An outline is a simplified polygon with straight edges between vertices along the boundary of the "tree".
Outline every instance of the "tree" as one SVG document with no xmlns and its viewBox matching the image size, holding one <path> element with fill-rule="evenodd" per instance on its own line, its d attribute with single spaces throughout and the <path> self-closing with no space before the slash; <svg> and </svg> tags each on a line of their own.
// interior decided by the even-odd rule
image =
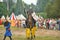
<svg viewBox="0 0 60 40">
<path fill-rule="evenodd" d="M 49 0 L 37 0 L 37 12 L 44 12 L 44 8 L 45 8 L 48 1 Z"/>
<path fill-rule="evenodd" d="M 53 9 L 55 13 L 56 17 L 56 18 L 60 17 L 60 0 L 55 0 L 53 7 L 55 7 Z"/>
<path fill-rule="evenodd" d="M 52 3 L 49 4 L 51 5 L 48 5 L 46 10 L 47 14 L 48 17 L 51 18 L 56 18 L 60 17 L 60 0 L 54 0 L 54 2 Z"/>
<path fill-rule="evenodd" d="M 6 2 L 8 0 L 3 0 L 3 2 Z"/>
<path fill-rule="evenodd" d="M 32 8 L 32 10 L 36 12 L 36 5 L 32 4 L 30 5 Z"/>
<path fill-rule="evenodd" d="M 6 16 L 8 13 L 7 8 L 5 3 L 1 2 L 0 3 L 0 18 L 3 14 L 4 15 Z"/>
<path fill-rule="evenodd" d="M 16 9 L 15 15 L 16 13 L 16 15 L 23 14 L 24 16 L 24 9 L 23 5 L 22 0 L 17 0 Z"/>
<path fill-rule="evenodd" d="M 12 0 L 8 0 L 9 8 L 10 10 L 12 8 L 13 2 Z"/>
<path fill-rule="evenodd" d="M 12 13 L 14 4 L 13 1 L 14 0 L 4 0 L 2 1 L 6 4 L 7 10 L 9 13 L 9 15 Z"/>
</svg>

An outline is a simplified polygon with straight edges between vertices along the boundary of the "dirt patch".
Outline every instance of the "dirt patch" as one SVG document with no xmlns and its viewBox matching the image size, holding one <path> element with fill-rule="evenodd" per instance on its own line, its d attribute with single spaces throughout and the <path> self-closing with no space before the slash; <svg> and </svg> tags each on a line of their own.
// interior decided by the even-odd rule
<svg viewBox="0 0 60 40">
<path fill-rule="evenodd" d="M 36 36 L 60 36 L 60 31 L 54 30 L 47 30 L 41 29 L 43 30 L 38 29 L 36 32 Z M 25 35 L 25 31 L 13 31 L 13 33 L 12 31 L 13 35 L 20 35 L 24 36 Z"/>
<path fill-rule="evenodd" d="M 25 31 L 15 31 L 11 34 L 16 35 L 25 35 Z"/>
<path fill-rule="evenodd" d="M 47 30 L 41 29 L 43 30 L 38 30 L 36 33 L 37 36 L 40 36 L 38 35 L 43 36 L 60 36 L 60 31 L 54 30 Z"/>
</svg>

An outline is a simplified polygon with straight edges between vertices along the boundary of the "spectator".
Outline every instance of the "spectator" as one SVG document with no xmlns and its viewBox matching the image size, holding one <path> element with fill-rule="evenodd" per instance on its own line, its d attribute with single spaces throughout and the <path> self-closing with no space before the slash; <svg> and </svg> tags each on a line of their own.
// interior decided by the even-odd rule
<svg viewBox="0 0 60 40">
<path fill-rule="evenodd" d="M 59 31 L 60 29 L 60 17 L 57 21 L 57 23 L 59 26 Z"/>
</svg>

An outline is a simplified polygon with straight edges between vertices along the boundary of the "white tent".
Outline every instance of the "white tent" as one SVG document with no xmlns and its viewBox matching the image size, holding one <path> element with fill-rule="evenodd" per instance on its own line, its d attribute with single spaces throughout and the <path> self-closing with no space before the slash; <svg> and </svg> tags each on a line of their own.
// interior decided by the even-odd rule
<svg viewBox="0 0 60 40">
<path fill-rule="evenodd" d="M 26 19 L 21 13 L 21 19 L 27 20 Z"/>
<path fill-rule="evenodd" d="M 5 18 L 4 14 L 1 18 L 1 19 L 5 19 Z"/>
<path fill-rule="evenodd" d="M 16 17 L 16 18 L 22 20 L 26 20 L 26 18 L 21 14 L 17 16 Z"/>
<path fill-rule="evenodd" d="M 20 20 L 20 15 L 19 15 L 15 17 L 17 18 L 16 19 Z"/>
<path fill-rule="evenodd" d="M 7 15 L 6 19 L 9 20 L 9 16 Z"/>
<path fill-rule="evenodd" d="M 12 11 L 11 17 L 10 15 L 10 20 L 16 20 L 16 17 L 14 13 Z"/>
<path fill-rule="evenodd" d="M 36 12 L 32 13 L 32 17 L 37 21 L 39 18 L 35 13 Z"/>
</svg>

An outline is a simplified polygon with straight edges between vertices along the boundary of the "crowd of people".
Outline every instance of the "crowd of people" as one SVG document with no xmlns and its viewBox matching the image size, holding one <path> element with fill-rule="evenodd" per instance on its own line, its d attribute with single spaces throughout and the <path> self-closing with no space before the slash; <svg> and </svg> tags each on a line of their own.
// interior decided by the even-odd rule
<svg viewBox="0 0 60 40">
<path fill-rule="evenodd" d="M 60 30 L 60 17 L 57 21 L 57 19 L 52 19 L 54 18 L 50 19 L 40 19 L 36 21 L 36 27 L 42 29 L 49 29 L 56 30 Z M 25 21 L 17 20 L 14 22 L 16 27 L 22 27 L 26 28 L 26 26 Z M 2 22 L 1 18 L 0 20 L 0 25 L 1 25 L 5 22 Z"/>
<path fill-rule="evenodd" d="M 51 18 L 49 19 L 39 19 L 36 23 L 37 27 L 42 29 L 42 28 L 55 30 L 58 29 L 56 30 L 60 30 L 60 17 L 59 19 L 55 19 Z"/>
<path fill-rule="evenodd" d="M 42 29 L 49 29 L 56 30 L 60 30 L 60 18 L 58 19 L 52 19 L 54 18 L 47 19 L 41 18 L 37 20 L 36 23 L 36 27 Z M 16 27 L 22 27 L 26 28 L 25 20 L 23 21 L 19 20 L 15 20 L 15 22 L 14 22 Z M 1 18 L 0 20 L 0 24 L 1 26 L 4 22 L 5 21 L 2 22 Z"/>
</svg>

